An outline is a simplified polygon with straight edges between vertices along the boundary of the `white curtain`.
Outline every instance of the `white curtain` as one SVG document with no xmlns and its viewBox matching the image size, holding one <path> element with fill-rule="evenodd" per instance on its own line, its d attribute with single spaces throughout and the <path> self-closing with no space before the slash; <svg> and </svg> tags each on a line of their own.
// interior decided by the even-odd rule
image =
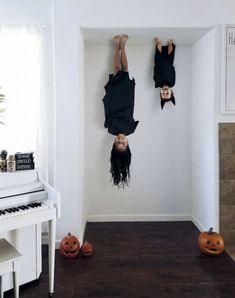
<svg viewBox="0 0 235 298">
<path fill-rule="evenodd" d="M 43 174 L 44 179 L 48 180 L 48 108 L 51 109 L 50 100 L 48 105 L 46 104 L 48 97 L 52 98 L 52 91 L 48 92 L 50 81 L 47 79 L 51 74 L 49 70 L 50 66 L 46 70 L 46 62 L 49 58 L 45 49 L 48 41 L 47 29 L 37 26 L 0 26 L 0 93 L 5 93 L 5 103 L 0 105 L 5 108 L 4 117 L 0 120 L 6 124 L 0 126 L 0 149 L 6 149 L 10 155 L 19 151 L 24 152 L 33 151 L 36 159 L 36 165 Z"/>
</svg>

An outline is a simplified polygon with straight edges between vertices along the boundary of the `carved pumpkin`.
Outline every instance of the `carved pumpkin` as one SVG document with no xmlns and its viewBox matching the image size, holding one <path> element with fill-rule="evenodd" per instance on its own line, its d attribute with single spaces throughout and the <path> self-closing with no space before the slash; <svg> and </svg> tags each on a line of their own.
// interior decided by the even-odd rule
<svg viewBox="0 0 235 298">
<path fill-rule="evenodd" d="M 213 232 L 213 228 L 210 228 L 208 232 L 203 232 L 199 235 L 198 240 L 198 244 L 201 251 L 206 254 L 213 255 L 221 255 L 224 250 L 224 242 L 223 237 L 219 234 L 215 232 Z"/>
<path fill-rule="evenodd" d="M 78 238 L 73 235 L 70 234 L 72 233 L 68 233 L 68 235 L 63 238 L 60 244 L 60 254 L 65 258 L 76 258 L 79 252 L 80 248 L 80 244 Z"/>
<path fill-rule="evenodd" d="M 91 256 L 93 252 L 93 246 L 87 241 L 85 241 L 81 248 L 82 255 L 86 257 L 89 256 Z"/>
</svg>

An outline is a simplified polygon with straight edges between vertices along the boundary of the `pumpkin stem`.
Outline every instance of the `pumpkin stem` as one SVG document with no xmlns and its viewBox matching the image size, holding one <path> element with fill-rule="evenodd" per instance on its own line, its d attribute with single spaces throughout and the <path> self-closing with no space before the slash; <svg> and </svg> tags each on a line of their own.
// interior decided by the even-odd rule
<svg viewBox="0 0 235 298">
<path fill-rule="evenodd" d="M 213 227 L 211 227 L 208 232 L 208 234 L 213 234 Z"/>
<path fill-rule="evenodd" d="M 71 235 L 70 231 L 68 234 L 69 238 Z"/>
</svg>

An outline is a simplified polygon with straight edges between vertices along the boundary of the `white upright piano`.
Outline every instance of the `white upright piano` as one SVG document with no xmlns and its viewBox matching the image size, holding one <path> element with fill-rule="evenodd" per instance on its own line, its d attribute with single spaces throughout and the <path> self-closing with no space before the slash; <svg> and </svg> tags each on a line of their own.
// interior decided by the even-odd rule
<svg viewBox="0 0 235 298">
<path fill-rule="evenodd" d="M 47 183 L 42 180 L 36 170 L 31 170 L 27 171 L 18 171 L 14 173 L 0 173 L 0 238 L 6 238 L 23 256 L 20 265 L 19 279 L 21 285 L 39 278 L 42 269 L 41 250 L 41 222 L 48 222 L 49 262 L 49 295 L 52 296 L 54 288 L 55 243 L 56 225 L 56 221 L 60 216 L 60 196 L 58 192 Z M 4 291 L 12 288 L 12 281 L 10 276 L 4 276 Z"/>
</svg>

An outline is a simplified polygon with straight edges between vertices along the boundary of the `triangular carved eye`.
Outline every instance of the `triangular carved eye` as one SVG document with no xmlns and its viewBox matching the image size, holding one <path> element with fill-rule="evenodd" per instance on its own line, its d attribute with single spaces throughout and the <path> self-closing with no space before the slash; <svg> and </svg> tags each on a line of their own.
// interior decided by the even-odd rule
<svg viewBox="0 0 235 298">
<path fill-rule="evenodd" d="M 211 241 L 207 240 L 207 244 L 210 244 L 210 242 Z"/>
<path fill-rule="evenodd" d="M 220 245 L 220 241 L 218 239 L 217 244 L 218 245 Z"/>
</svg>

